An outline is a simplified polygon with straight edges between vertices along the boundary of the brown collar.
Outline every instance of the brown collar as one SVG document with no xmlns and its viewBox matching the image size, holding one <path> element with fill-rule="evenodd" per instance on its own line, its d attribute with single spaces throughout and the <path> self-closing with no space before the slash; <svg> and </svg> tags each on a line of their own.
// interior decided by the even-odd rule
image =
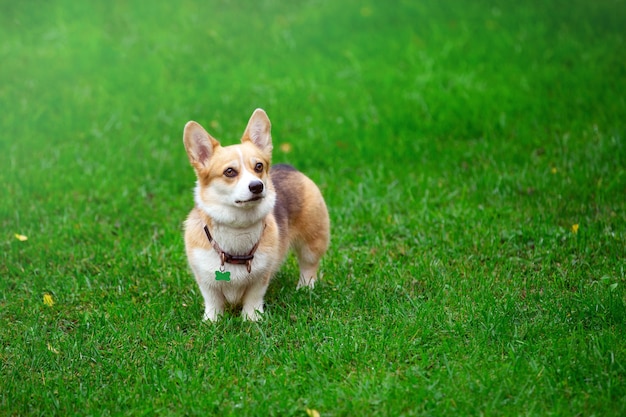
<svg viewBox="0 0 626 417">
<path fill-rule="evenodd" d="M 260 243 L 260 239 L 253 247 L 247 255 L 233 255 L 223 251 L 216 241 L 215 241 L 210 233 L 209 229 L 207 225 L 205 225 L 204 230 L 209 241 L 213 247 L 215 251 L 219 254 L 221 263 L 220 271 L 223 272 L 225 263 L 236 264 L 241 265 L 245 264 L 247 268 L 248 273 L 252 272 L 251 271 L 251 264 L 254 257 L 254 254 L 258 247 Z"/>
</svg>

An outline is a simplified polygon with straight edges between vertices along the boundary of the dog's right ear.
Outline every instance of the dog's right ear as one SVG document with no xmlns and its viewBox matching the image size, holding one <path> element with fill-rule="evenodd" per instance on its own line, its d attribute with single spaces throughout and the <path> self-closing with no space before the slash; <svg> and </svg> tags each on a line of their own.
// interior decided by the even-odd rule
<svg viewBox="0 0 626 417">
<path fill-rule="evenodd" d="M 219 142 L 210 135 L 201 125 L 194 121 L 190 121 L 185 125 L 183 141 L 191 164 L 197 170 L 207 167 L 216 147 L 219 146 Z"/>
</svg>

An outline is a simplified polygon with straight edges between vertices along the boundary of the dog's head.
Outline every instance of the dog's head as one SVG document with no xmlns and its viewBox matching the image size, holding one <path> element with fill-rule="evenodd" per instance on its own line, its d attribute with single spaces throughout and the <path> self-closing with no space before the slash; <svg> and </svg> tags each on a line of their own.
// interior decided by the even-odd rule
<svg viewBox="0 0 626 417">
<path fill-rule="evenodd" d="M 269 175 L 272 148 L 271 125 L 266 113 L 261 109 L 257 109 L 253 113 L 241 139 L 241 144 L 223 147 L 199 124 L 193 121 L 187 123 L 184 130 L 184 144 L 190 161 L 198 178 L 195 194 L 196 205 L 219 223 L 225 223 L 235 227 L 245 227 L 265 217 L 273 208 L 275 201 L 275 194 Z"/>
</svg>

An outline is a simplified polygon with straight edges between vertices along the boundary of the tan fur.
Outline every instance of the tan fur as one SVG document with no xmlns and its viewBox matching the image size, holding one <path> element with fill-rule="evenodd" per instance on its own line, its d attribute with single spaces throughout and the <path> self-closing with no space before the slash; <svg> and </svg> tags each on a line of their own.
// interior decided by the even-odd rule
<svg viewBox="0 0 626 417">
<path fill-rule="evenodd" d="M 223 312 L 226 303 L 243 305 L 242 313 L 245 319 L 257 320 L 264 309 L 263 297 L 271 278 L 281 265 L 290 247 L 294 248 L 300 267 L 299 287 L 313 287 L 316 280 L 320 259 L 327 249 L 329 241 L 329 219 L 325 203 L 317 186 L 303 174 L 288 166 L 277 166 L 270 170 L 272 145 L 269 120 L 263 110 L 257 109 L 252 115 L 239 145 L 223 147 L 197 123 L 191 121 L 185 126 L 184 141 L 190 161 L 197 175 L 196 204 L 184 224 L 186 253 L 192 270 L 205 300 L 205 319 L 216 320 Z M 224 252 L 236 255 L 245 255 L 258 243 L 249 274 L 245 265 L 225 264 L 223 268 L 231 274 L 231 281 L 216 281 L 216 270 L 220 268 L 219 256 L 205 234 L 205 224 Z M 256 194 L 252 189 L 252 183 L 263 183 L 263 192 Z M 233 171 L 238 173 L 230 177 Z"/>
</svg>

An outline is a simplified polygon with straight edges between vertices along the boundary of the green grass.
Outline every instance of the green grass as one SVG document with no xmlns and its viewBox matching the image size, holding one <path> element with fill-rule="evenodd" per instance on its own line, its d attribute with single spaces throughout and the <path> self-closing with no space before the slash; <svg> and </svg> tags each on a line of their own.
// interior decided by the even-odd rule
<svg viewBox="0 0 626 417">
<path fill-rule="evenodd" d="M 279 1 L 81 2 L 60 0 L 6 3 L 0 11 L 0 415 L 305 415 L 310 408 L 326 416 L 369 415 L 625 415 L 626 406 L 626 63 L 624 59 L 626 6 L 622 0 L 493 2 L 481 1 Z M 291 257 L 270 286 L 264 321 L 247 324 L 232 310 L 217 324 L 202 323 L 203 302 L 184 257 L 181 224 L 192 205 L 193 174 L 182 145 L 182 128 L 189 119 L 197 120 L 227 144 L 237 141 L 253 108 L 264 107 L 273 121 L 274 162 L 292 163 L 316 180 L 327 199 L 333 227 L 332 245 L 323 263 L 323 281 L 312 291 L 295 291 L 297 266 Z M 292 152 L 279 150 L 287 142 Z"/>
</svg>

